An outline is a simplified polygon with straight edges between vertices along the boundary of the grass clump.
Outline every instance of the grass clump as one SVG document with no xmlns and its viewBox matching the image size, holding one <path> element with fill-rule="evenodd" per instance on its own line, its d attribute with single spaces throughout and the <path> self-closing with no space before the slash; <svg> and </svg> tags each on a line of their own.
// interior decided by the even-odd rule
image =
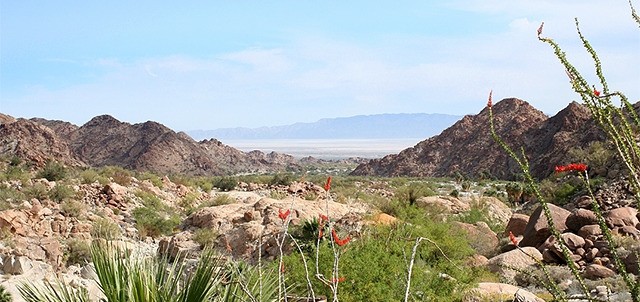
<svg viewBox="0 0 640 302">
<path fill-rule="evenodd" d="M 122 234 L 121 230 L 119 225 L 114 222 L 110 219 L 106 218 L 100 218 L 93 222 L 91 233 L 91 236 L 96 239 L 115 240 L 120 238 Z"/>
<path fill-rule="evenodd" d="M 64 179 L 67 175 L 68 172 L 65 166 L 55 161 L 47 161 L 44 167 L 36 174 L 36 178 L 44 178 L 50 181 L 56 181 Z"/>
<path fill-rule="evenodd" d="M 213 245 L 219 234 L 217 231 L 211 228 L 200 228 L 195 231 L 193 235 L 193 239 L 196 243 L 200 244 L 201 247 L 209 247 Z"/>
<path fill-rule="evenodd" d="M 66 185 L 61 184 L 57 184 L 56 186 L 51 189 L 48 193 L 49 198 L 54 201 L 60 203 L 69 199 L 75 196 L 76 192 L 70 187 Z"/>
<path fill-rule="evenodd" d="M 72 238 L 67 241 L 67 247 L 64 254 L 65 261 L 67 266 L 78 264 L 83 265 L 91 261 L 91 246 L 90 242 L 86 240 Z"/>
<path fill-rule="evenodd" d="M 97 182 L 102 185 L 105 185 L 109 183 L 109 179 L 106 177 L 99 174 L 96 170 L 92 169 L 87 169 L 85 170 L 84 170 L 79 173 L 79 177 L 82 184 L 91 184 Z"/>
<path fill-rule="evenodd" d="M 142 199 L 144 206 L 136 208 L 131 212 L 136 221 L 136 225 L 141 237 L 149 236 L 154 238 L 163 235 L 171 234 L 180 222 L 180 218 L 173 208 L 166 205 L 156 196 L 148 192 L 138 190 L 135 195 Z"/>
<path fill-rule="evenodd" d="M 61 211 L 66 217 L 80 217 L 85 213 L 86 209 L 87 208 L 85 204 L 79 201 L 75 200 L 66 200 L 60 205 Z"/>
<path fill-rule="evenodd" d="M 213 184 L 213 187 L 217 188 L 222 191 L 230 191 L 234 190 L 238 182 L 236 178 L 232 177 L 222 177 L 213 181 L 212 186 Z"/>
</svg>

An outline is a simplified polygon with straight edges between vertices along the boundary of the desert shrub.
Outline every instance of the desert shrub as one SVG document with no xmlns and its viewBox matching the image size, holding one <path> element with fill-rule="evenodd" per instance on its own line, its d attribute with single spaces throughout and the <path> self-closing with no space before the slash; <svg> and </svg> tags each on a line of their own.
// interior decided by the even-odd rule
<svg viewBox="0 0 640 302">
<path fill-rule="evenodd" d="M 432 196 L 437 195 L 433 188 L 429 183 L 425 182 L 411 182 L 406 185 L 400 188 L 396 192 L 396 197 L 407 202 L 411 205 L 415 204 L 415 203 L 419 198 L 427 196 Z"/>
<path fill-rule="evenodd" d="M 133 216 L 136 221 L 136 226 L 139 232 L 142 237 L 149 236 L 154 238 L 163 235 L 170 235 L 180 223 L 180 219 L 177 214 L 166 211 L 160 211 L 156 208 L 143 206 L 135 209 L 132 212 Z"/>
<path fill-rule="evenodd" d="M 81 183 L 86 184 L 91 184 L 95 182 L 97 182 L 102 185 L 106 185 L 110 182 L 108 178 L 99 174 L 96 170 L 92 169 L 87 169 L 80 172 L 79 176 Z"/>
<path fill-rule="evenodd" d="M 268 184 L 272 186 L 276 186 L 279 185 L 284 186 L 288 186 L 292 183 L 294 178 L 292 174 L 286 173 L 279 173 L 274 175 L 271 179 Z"/>
<path fill-rule="evenodd" d="M 22 183 L 26 183 L 30 179 L 30 175 L 27 168 L 24 165 L 19 157 L 12 157 L 6 165 L 4 169 L 3 173 L 0 173 L 0 181 L 17 180 Z"/>
<path fill-rule="evenodd" d="M 563 179 L 564 181 L 560 182 L 552 177 L 544 180 L 540 182 L 540 190 L 543 198 L 555 204 L 560 205 L 564 205 L 571 201 L 572 197 L 573 197 L 581 191 L 582 187 L 581 183 L 577 183 L 577 179 L 571 177 Z"/>
<path fill-rule="evenodd" d="M 238 182 L 236 178 L 232 177 L 222 177 L 217 179 L 213 182 L 213 186 L 217 188 L 222 191 L 230 191 L 234 190 Z"/>
<path fill-rule="evenodd" d="M 464 258 L 474 253 L 463 238 L 448 224 L 431 222 L 418 226 L 401 225 L 390 227 L 379 226 L 368 229 L 365 236 L 341 248 L 340 267 L 340 301 L 398 301 L 404 294 L 406 283 L 407 259 L 415 240 L 406 240 L 420 235 L 436 242 L 438 246 L 424 242 L 419 245 L 412 278 L 411 299 L 422 301 L 436 300 L 441 301 L 460 301 L 467 284 L 471 284 L 484 273 L 479 269 L 464 269 L 460 266 Z M 290 280 L 305 280 L 305 272 L 300 255 L 293 254 L 284 258 L 285 276 Z M 319 264 L 320 272 L 326 276 L 330 276 L 333 262 L 333 253 L 327 240 L 320 245 Z M 329 288 L 315 279 L 312 279 L 316 295 L 332 296 Z M 295 283 L 295 290 L 302 295 L 306 295 L 306 287 L 303 282 Z M 446 274 L 458 280 L 454 281 L 439 277 L 440 272 Z M 314 249 L 307 256 L 315 255 Z"/>
<path fill-rule="evenodd" d="M 108 240 L 115 240 L 120 238 L 122 234 L 119 225 L 110 219 L 106 218 L 100 218 L 93 222 L 91 233 L 92 238 L 98 238 Z"/>
<path fill-rule="evenodd" d="M 72 239 L 67 240 L 67 246 L 64 254 L 66 265 L 69 266 L 74 264 L 78 264 L 82 265 L 87 263 L 91 261 L 91 246 L 89 241 L 81 239 L 72 238 Z"/>
<path fill-rule="evenodd" d="M 589 167 L 589 173 L 593 176 L 602 176 L 606 177 L 614 164 L 618 162 L 616 153 L 613 149 L 610 142 L 595 141 L 591 143 L 585 148 L 578 147 L 570 150 L 567 154 L 569 162 L 579 162 L 586 163 Z"/>
<path fill-rule="evenodd" d="M 100 169 L 99 174 L 103 175 L 104 177 L 109 178 L 114 182 L 120 185 L 124 186 L 128 186 L 131 184 L 132 178 L 131 180 L 132 173 L 124 168 L 116 166 L 107 166 Z"/>
<path fill-rule="evenodd" d="M 86 205 L 83 203 L 79 201 L 75 200 L 66 200 L 60 205 L 61 211 L 65 216 L 70 217 L 81 217 L 84 213 L 86 209 Z"/>
<path fill-rule="evenodd" d="M 48 192 L 48 195 L 50 199 L 59 203 L 64 201 L 70 198 L 75 196 L 75 191 L 70 187 L 66 185 L 58 184 Z"/>
<path fill-rule="evenodd" d="M 201 204 L 198 208 L 209 207 L 210 207 L 235 203 L 236 201 L 235 199 L 226 194 L 219 194 L 217 195 L 216 195 L 211 199 Z"/>
<path fill-rule="evenodd" d="M 176 174 L 169 177 L 172 182 L 176 184 L 181 185 L 188 187 L 194 187 L 194 185 L 195 181 L 193 177 L 190 177 L 186 175 Z"/>
<path fill-rule="evenodd" d="M 46 185 L 42 183 L 38 182 L 24 189 L 24 192 L 27 198 L 30 199 L 34 198 L 40 200 L 45 200 L 48 196 L 48 189 Z"/>
<path fill-rule="evenodd" d="M 178 206 L 182 207 L 185 211 L 186 212 L 190 212 L 194 207 L 199 197 L 199 193 L 194 192 L 190 192 L 183 197 L 182 197 L 178 203 Z"/>
<path fill-rule="evenodd" d="M 0 211 L 8 209 L 13 207 L 12 205 L 20 202 L 21 201 L 26 199 L 26 195 L 22 192 L 5 184 L 0 183 Z"/>
<path fill-rule="evenodd" d="M 214 181 L 212 178 L 208 177 L 199 177 L 194 180 L 194 182 L 195 186 L 199 188 L 204 192 L 209 192 L 213 189 L 214 185 Z"/>
<path fill-rule="evenodd" d="M 56 181 L 64 179 L 66 176 L 68 171 L 63 165 L 55 161 L 48 161 L 42 169 L 42 170 L 37 173 L 36 178 L 44 178 L 50 181 Z"/>
<path fill-rule="evenodd" d="M 196 230 L 193 234 L 193 240 L 201 246 L 203 247 L 212 246 L 217 238 L 219 234 L 215 229 L 209 228 L 201 228 Z"/>
<path fill-rule="evenodd" d="M 171 234 L 180 222 L 179 216 L 175 213 L 174 209 L 163 203 L 162 200 L 155 195 L 149 192 L 139 190 L 134 193 L 138 198 L 142 199 L 143 206 L 137 208 L 132 211 L 132 215 L 136 221 L 136 226 L 141 236 L 149 236 L 154 237 Z"/>
<path fill-rule="evenodd" d="M 13 301 L 13 299 L 11 295 L 6 289 L 4 286 L 5 285 L 0 285 L 0 302 L 9 302 Z"/>
<path fill-rule="evenodd" d="M 505 189 L 507 193 L 507 197 L 509 202 L 516 204 L 520 202 L 524 189 L 522 183 L 516 182 L 510 182 L 505 185 Z"/>
<path fill-rule="evenodd" d="M 146 172 L 139 173 L 137 176 L 138 179 L 142 181 L 145 180 L 149 180 L 154 186 L 159 188 L 163 188 L 163 182 L 160 176 L 157 175 L 151 172 L 145 171 Z"/>
</svg>

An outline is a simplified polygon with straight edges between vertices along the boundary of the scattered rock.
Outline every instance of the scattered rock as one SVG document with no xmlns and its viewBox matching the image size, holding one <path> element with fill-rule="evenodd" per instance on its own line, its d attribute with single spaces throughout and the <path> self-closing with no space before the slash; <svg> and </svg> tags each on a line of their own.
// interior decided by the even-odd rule
<svg viewBox="0 0 640 302">
<path fill-rule="evenodd" d="M 594 280 L 604 278 L 611 277 L 616 274 L 615 273 L 614 271 L 602 265 L 596 264 L 590 264 L 586 266 L 584 273 L 585 278 Z"/>
<path fill-rule="evenodd" d="M 523 235 L 523 239 L 520 243 L 520 246 L 530 246 L 537 247 L 543 243 L 551 234 L 546 218 L 540 205 L 531 215 L 528 223 Z M 565 222 L 567 218 L 571 213 L 567 210 L 552 204 L 548 204 L 549 210 L 556 229 L 561 233 L 567 229 Z"/>
<path fill-rule="evenodd" d="M 488 262 L 488 269 L 493 272 L 499 275 L 506 280 L 513 280 L 517 272 L 514 270 L 506 267 L 512 267 L 521 270 L 530 268 L 536 264 L 535 259 L 542 260 L 542 254 L 535 247 L 522 247 L 524 248 L 514 250 L 492 257 Z"/>
<path fill-rule="evenodd" d="M 505 229 L 505 231 L 504 235 L 507 236 L 511 232 L 514 236 L 518 236 L 523 235 L 529 220 L 529 216 L 527 215 L 522 214 L 518 213 L 514 213 L 509 220 Z"/>
<path fill-rule="evenodd" d="M 463 301 L 467 302 L 488 301 L 485 299 L 492 299 L 492 301 L 508 301 L 512 300 L 516 301 L 516 295 L 520 298 L 518 301 L 537 302 L 543 302 L 545 301 L 534 294 L 526 290 L 510 284 L 500 283 L 480 282 L 476 288 L 471 290 L 468 296 Z"/>
</svg>

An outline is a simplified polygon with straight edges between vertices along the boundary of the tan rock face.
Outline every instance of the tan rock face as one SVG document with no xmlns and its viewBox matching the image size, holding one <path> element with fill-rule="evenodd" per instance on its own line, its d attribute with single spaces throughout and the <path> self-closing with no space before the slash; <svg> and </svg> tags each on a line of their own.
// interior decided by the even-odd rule
<svg viewBox="0 0 640 302">
<path fill-rule="evenodd" d="M 520 301 L 543 302 L 545 301 L 534 294 L 516 286 L 510 284 L 500 283 L 480 282 L 476 288 L 471 290 L 471 291 L 464 301 L 485 301 L 484 299 L 491 298 L 496 298 L 496 296 L 507 299 L 515 299 L 516 295 L 525 299 Z M 475 298 L 481 299 L 479 300 L 475 300 Z M 500 299 L 501 302 L 504 299 Z"/>
<path fill-rule="evenodd" d="M 464 202 L 454 197 L 446 196 L 429 196 L 427 197 L 421 197 L 416 201 L 416 205 L 423 207 L 430 208 L 442 209 L 445 213 L 456 214 L 468 211 L 471 209 L 469 203 Z"/>
<path fill-rule="evenodd" d="M 469 243 L 476 251 L 479 254 L 483 256 L 490 256 L 494 254 L 497 249 L 498 245 L 498 239 L 495 233 L 484 223 L 479 223 L 475 225 L 466 223 L 456 222 L 453 224 L 458 228 L 466 232 Z"/>
<path fill-rule="evenodd" d="M 518 272 L 506 267 L 513 267 L 519 269 L 525 269 L 533 266 L 537 263 L 532 258 L 532 257 L 538 260 L 543 260 L 542 254 L 535 247 L 522 247 L 524 248 L 514 250 L 501 254 L 489 259 L 487 268 L 491 271 L 499 275 L 508 280 L 512 280 Z"/>
<path fill-rule="evenodd" d="M 504 236 L 508 236 L 510 232 L 515 236 L 519 236 L 523 235 L 529 220 L 529 216 L 524 214 L 514 213 L 509 220 L 505 229 Z"/>
<path fill-rule="evenodd" d="M 551 234 L 548 223 L 541 206 L 539 206 L 532 214 L 523 235 L 523 239 L 520 243 L 520 246 L 532 246 L 536 247 L 542 244 Z M 557 229 L 560 233 L 564 232 L 567 228 L 565 222 L 570 213 L 569 211 L 552 204 L 548 204 L 552 219 Z"/>
<path fill-rule="evenodd" d="M 566 223 L 567 228 L 574 232 L 578 232 L 583 226 L 588 225 L 593 225 L 597 224 L 597 218 L 594 212 L 590 210 L 578 208 L 572 212 L 567 218 Z"/>
<path fill-rule="evenodd" d="M 624 207 L 620 208 L 617 208 L 610 211 L 606 215 L 605 220 L 610 227 L 614 227 L 631 226 L 635 227 L 640 222 L 637 217 L 638 213 L 637 209 L 629 207 Z"/>
</svg>

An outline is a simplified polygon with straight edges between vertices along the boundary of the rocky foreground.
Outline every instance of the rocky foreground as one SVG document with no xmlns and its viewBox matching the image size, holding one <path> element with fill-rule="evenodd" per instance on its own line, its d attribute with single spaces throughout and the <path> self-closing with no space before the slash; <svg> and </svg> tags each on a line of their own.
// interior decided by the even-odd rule
<svg viewBox="0 0 640 302">
<path fill-rule="evenodd" d="M 0 267 L 3 273 L 0 282 L 19 300 L 15 285 L 28 281 L 51 279 L 58 275 L 73 286 L 88 288 L 94 297 L 100 296 L 91 264 L 87 264 L 74 243 L 108 239 L 125 249 L 149 256 L 166 253 L 169 258 L 197 256 L 204 243 L 197 235 L 200 230 L 211 230 L 209 241 L 221 254 L 233 259 L 252 262 L 258 259 L 274 260 L 280 255 L 275 237 L 282 229 L 281 211 L 290 209 L 291 225 L 299 225 L 328 211 L 338 227 L 357 240 L 363 227 L 370 224 L 403 224 L 401 220 L 381 212 L 370 204 L 350 199 L 339 202 L 325 199 L 324 188 L 309 182 L 295 182 L 288 186 L 270 186 L 262 184 L 240 183 L 230 192 L 205 191 L 175 183 L 165 177 L 161 184 L 133 178 L 125 186 L 111 181 L 105 184 L 97 182 L 86 184 L 76 183 L 72 188 L 79 200 L 77 204 L 55 202 L 46 197 L 23 200 L 16 206 L 0 211 L 0 223 L 3 239 L 0 243 Z M 502 283 L 482 282 L 471 298 L 480 294 L 501 293 L 514 297 L 515 292 L 529 297 L 530 301 L 544 301 L 522 288 L 537 289 L 511 268 L 536 271 L 536 259 L 561 268 L 564 262 L 538 207 L 529 215 L 518 213 L 495 197 L 484 197 L 477 191 L 462 194 L 458 197 L 446 196 L 421 197 L 416 202 L 416 206 L 429 211 L 436 209 L 442 219 L 448 220 L 478 208 L 486 209 L 489 221 L 506 227 L 495 233 L 484 221 L 473 224 L 456 222 L 457 226 L 468 234 L 468 239 L 477 254 L 467 261 L 469 266 L 482 266 L 498 275 Z M 617 276 L 610 249 L 604 241 L 587 198 L 579 198 L 565 208 L 551 206 L 554 221 L 572 252 L 572 259 L 578 263 L 585 278 L 592 280 L 608 280 Z M 610 202 L 605 211 L 606 223 L 624 244 L 617 249 L 628 271 L 638 275 L 638 259 L 640 228 L 637 209 Z M 148 205 L 151 195 L 168 207 L 175 207 L 188 213 L 168 236 L 151 236 L 136 224 L 135 209 Z M 35 179 L 23 184 L 19 181 L 6 181 L 1 185 L 19 190 L 23 187 L 37 185 L 51 191 L 62 184 L 44 179 Z M 614 291 L 613 297 L 624 299 L 626 293 L 607 288 L 601 295 Z M 388 196 L 395 193 L 382 190 L 381 195 Z M 576 284 L 560 284 L 568 290 Z M 509 233 L 517 237 L 514 241 L 508 241 Z M 287 246 L 285 252 L 291 251 L 292 246 Z"/>
</svg>

